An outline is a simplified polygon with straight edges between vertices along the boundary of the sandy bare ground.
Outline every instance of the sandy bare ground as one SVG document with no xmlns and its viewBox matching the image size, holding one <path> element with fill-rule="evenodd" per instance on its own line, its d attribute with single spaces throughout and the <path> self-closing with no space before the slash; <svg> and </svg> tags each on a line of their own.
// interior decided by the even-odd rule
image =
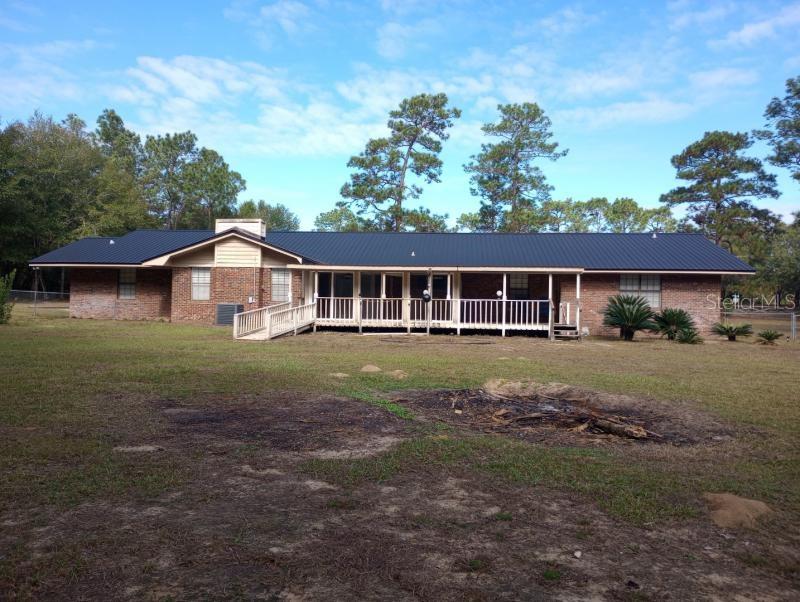
<svg viewBox="0 0 800 602">
<path fill-rule="evenodd" d="M 421 424 L 452 418 L 455 433 L 473 430 L 468 413 L 453 414 L 444 394 L 405 394 L 396 396 L 421 415 L 420 421 L 404 421 L 380 408 L 343 398 L 294 395 L 252 396 L 217 404 L 211 398 L 180 407 L 165 399 L 145 401 L 158 427 L 146 433 L 112 423 L 108 435 L 120 449 L 113 453 L 162 454 L 184 467 L 188 476 L 180 486 L 155 499 L 101 500 L 66 509 L 11 507 L 0 512 L 0 554 L 20 559 L 0 581 L 15 596 L 60 599 L 154 599 L 241 598 L 301 600 L 410 599 L 435 600 L 639 599 L 786 600 L 798 597 L 796 541 L 789 532 L 777 537 L 774 522 L 749 530 L 721 530 L 705 516 L 670 524 L 635 527 L 603 514 L 591 500 L 542 487 L 517 486 L 455 467 L 417 466 L 387 478 L 350 487 L 313 478 L 303 467 L 309 459 L 377 457 L 401 441 L 420 436 Z M 728 445 L 731 434 L 725 425 L 700 414 L 678 420 L 666 405 L 630 408 L 656 428 L 674 434 L 676 441 L 661 446 L 618 442 L 653 454 L 675 453 L 675 460 L 690 457 L 693 444 Z M 594 444 L 586 434 L 560 433 L 553 444 Z M 550 431 L 526 431 L 523 438 L 540 443 Z M 627 409 L 619 399 L 596 400 L 618 411 Z M 769 567 L 747 559 L 768 558 Z M 506 431 L 493 436 L 518 437 Z"/>
</svg>

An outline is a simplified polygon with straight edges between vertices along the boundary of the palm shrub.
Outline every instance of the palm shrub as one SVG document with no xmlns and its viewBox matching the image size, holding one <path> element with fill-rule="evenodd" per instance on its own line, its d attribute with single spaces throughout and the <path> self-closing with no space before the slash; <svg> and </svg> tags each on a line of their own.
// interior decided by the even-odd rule
<svg viewBox="0 0 800 602">
<path fill-rule="evenodd" d="M 15 270 L 12 270 L 10 273 L 0 277 L 0 324 L 6 324 L 10 321 L 13 303 L 10 299 L 11 295 L 11 291 L 15 275 Z"/>
<path fill-rule="evenodd" d="M 703 342 L 703 340 L 694 326 L 690 326 L 680 330 L 676 333 L 675 340 L 680 343 L 687 344 L 698 344 Z"/>
<path fill-rule="evenodd" d="M 726 337 L 730 341 L 736 341 L 738 335 L 739 336 L 744 337 L 752 335 L 753 331 L 751 324 L 742 324 L 738 325 L 718 323 L 712 325 L 712 330 L 715 334 Z"/>
<path fill-rule="evenodd" d="M 656 325 L 653 321 L 654 313 L 645 299 L 639 296 L 627 295 L 616 295 L 610 298 L 604 312 L 604 325 L 620 328 L 620 337 L 627 341 L 633 340 L 635 333 L 641 330 L 656 330 Z"/>
<path fill-rule="evenodd" d="M 681 331 L 688 329 L 696 330 L 694 321 L 688 312 L 682 309 L 674 308 L 666 308 L 653 317 L 658 332 L 669 340 L 675 340 Z"/>
<path fill-rule="evenodd" d="M 769 345 L 774 345 L 777 340 L 783 335 L 778 332 L 774 330 L 768 329 L 758 333 L 758 342 L 762 344 Z"/>
</svg>

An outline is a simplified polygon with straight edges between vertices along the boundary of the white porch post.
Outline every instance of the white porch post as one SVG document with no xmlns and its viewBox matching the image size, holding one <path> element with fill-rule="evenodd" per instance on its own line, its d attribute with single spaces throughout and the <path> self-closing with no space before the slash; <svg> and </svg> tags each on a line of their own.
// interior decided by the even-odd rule
<svg viewBox="0 0 800 602">
<path fill-rule="evenodd" d="M 403 299 L 402 303 L 403 321 L 407 327 L 407 333 L 411 334 L 411 310 L 410 306 L 411 302 L 410 297 L 410 272 L 403 272 L 402 277 L 402 292 Z"/>
<path fill-rule="evenodd" d="M 456 326 L 457 335 L 460 335 L 461 327 L 460 315 L 461 281 L 461 276 L 460 272 L 456 272 L 453 276 L 453 319 Z"/>
<path fill-rule="evenodd" d="M 313 282 L 313 294 L 312 294 L 314 305 L 314 321 L 312 327 L 313 332 L 316 332 L 317 328 L 316 320 L 319 315 L 318 311 L 319 295 L 318 297 L 319 287 L 319 274 L 316 270 L 313 274 L 314 275 Z M 332 281 L 331 284 L 332 287 Z"/>
<path fill-rule="evenodd" d="M 576 331 L 580 337 L 581 319 L 581 274 L 577 272 L 576 277 L 576 308 L 575 312 L 576 320 Z"/>
<path fill-rule="evenodd" d="M 362 327 L 361 312 L 360 272 L 354 272 L 353 295 L 354 295 L 353 304 L 354 317 L 358 324 L 359 335 L 363 333 Z"/>
<path fill-rule="evenodd" d="M 502 319 L 501 336 L 505 337 L 506 333 L 506 309 L 507 287 L 507 273 L 504 272 L 502 275 L 502 301 L 501 299 L 502 307 Z"/>
<path fill-rule="evenodd" d="M 426 323 L 426 334 L 429 335 L 430 333 L 433 301 L 432 278 L 432 272 L 429 268 L 428 272 L 427 283 L 427 289 L 431 300 L 426 304 L 427 308 L 426 315 L 427 318 Z"/>
<path fill-rule="evenodd" d="M 548 273 L 548 304 L 549 308 L 548 315 L 548 335 L 551 340 L 555 339 L 554 338 L 553 325 L 553 314 L 554 310 L 553 305 L 553 277 L 552 273 Z"/>
</svg>

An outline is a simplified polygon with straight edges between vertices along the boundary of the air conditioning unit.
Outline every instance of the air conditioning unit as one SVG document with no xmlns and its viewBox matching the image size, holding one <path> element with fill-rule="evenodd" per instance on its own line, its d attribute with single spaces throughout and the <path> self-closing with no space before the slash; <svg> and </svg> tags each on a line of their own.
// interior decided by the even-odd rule
<svg viewBox="0 0 800 602">
<path fill-rule="evenodd" d="M 233 323 L 234 314 L 244 312 L 244 304 L 224 304 L 216 304 L 216 325 L 232 325 Z"/>
</svg>

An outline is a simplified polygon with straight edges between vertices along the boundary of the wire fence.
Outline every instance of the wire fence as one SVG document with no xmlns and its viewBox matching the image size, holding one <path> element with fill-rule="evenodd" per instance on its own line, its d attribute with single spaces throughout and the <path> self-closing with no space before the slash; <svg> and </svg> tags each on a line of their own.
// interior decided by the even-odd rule
<svg viewBox="0 0 800 602">
<path fill-rule="evenodd" d="M 722 314 L 724 322 L 736 324 L 751 324 L 755 333 L 767 330 L 773 330 L 793 341 L 797 340 L 798 330 L 798 314 L 793 311 L 766 311 L 755 310 L 751 311 L 745 311 L 725 312 Z"/>
<path fill-rule="evenodd" d="M 37 302 L 60 303 L 68 305 L 69 301 L 69 293 L 56 292 L 50 291 L 39 291 L 12 289 L 10 297 L 13 302 Z"/>
<path fill-rule="evenodd" d="M 26 316 L 51 319 L 68 317 L 69 313 L 69 293 L 64 293 L 52 291 L 39 291 L 12 289 L 10 297 L 12 301 L 16 306 L 13 312 Z"/>
</svg>

